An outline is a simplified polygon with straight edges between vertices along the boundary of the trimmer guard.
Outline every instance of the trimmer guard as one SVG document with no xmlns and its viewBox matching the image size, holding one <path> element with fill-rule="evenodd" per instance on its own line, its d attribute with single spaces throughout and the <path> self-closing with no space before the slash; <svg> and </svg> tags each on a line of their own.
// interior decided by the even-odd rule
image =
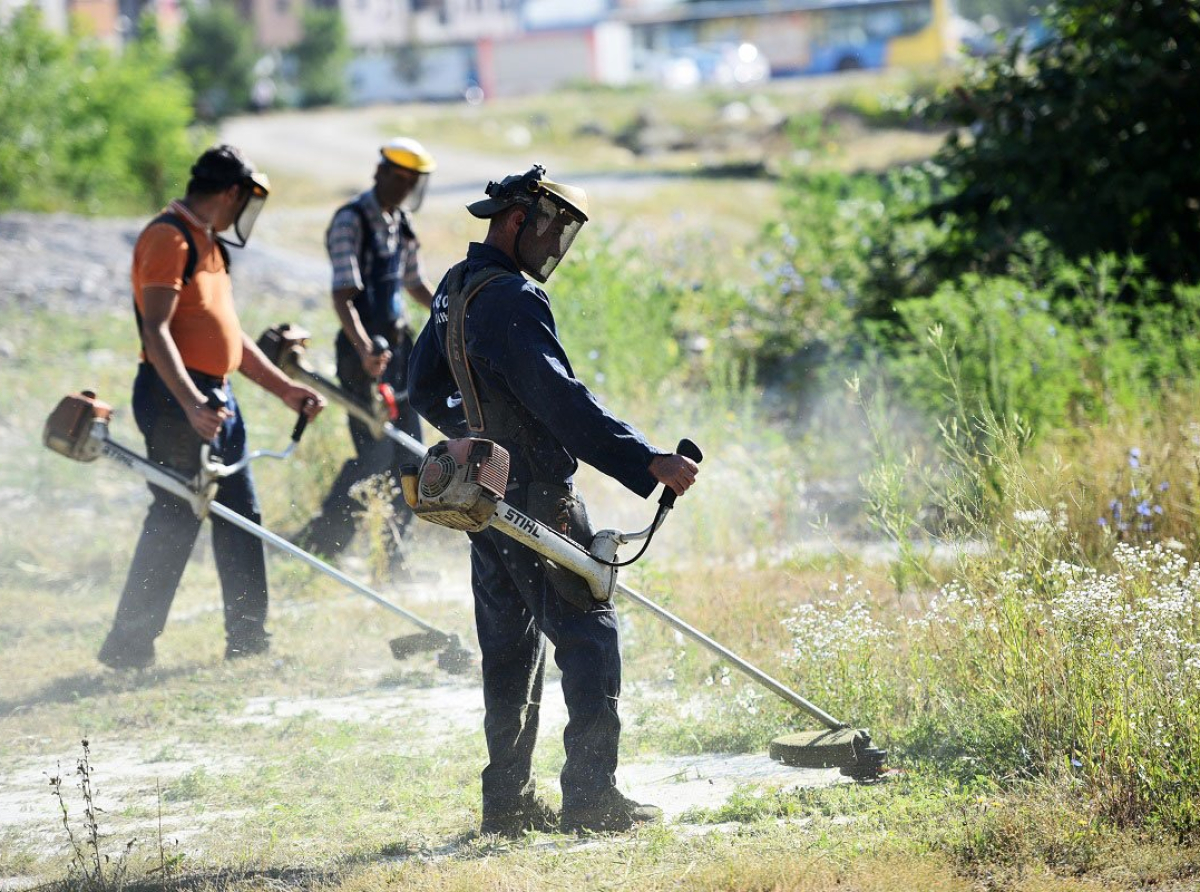
<svg viewBox="0 0 1200 892">
<path fill-rule="evenodd" d="M 93 425 L 98 422 L 107 426 L 112 411 L 109 405 L 97 399 L 94 392 L 86 390 L 63 398 L 48 418 L 44 428 L 43 441 L 48 448 L 74 460 L 85 462 L 92 462 L 102 454 L 101 441 L 92 436 Z"/>
<path fill-rule="evenodd" d="M 769 745 L 769 754 L 771 758 L 793 767 L 818 769 L 839 768 L 844 775 L 860 780 L 878 779 L 887 752 L 872 746 L 869 732 L 862 729 L 842 728 L 844 729 L 794 733 L 774 739 Z"/>
</svg>

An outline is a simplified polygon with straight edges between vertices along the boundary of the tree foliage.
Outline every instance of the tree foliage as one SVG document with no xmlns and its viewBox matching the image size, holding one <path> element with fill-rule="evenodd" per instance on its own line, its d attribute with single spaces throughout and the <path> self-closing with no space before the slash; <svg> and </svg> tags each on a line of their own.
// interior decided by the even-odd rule
<svg viewBox="0 0 1200 892">
<path fill-rule="evenodd" d="M 304 106 L 335 104 L 345 100 L 347 89 L 345 69 L 349 54 L 345 25 L 339 8 L 310 7 L 305 8 L 302 19 L 303 37 L 291 50 L 297 65 L 301 101 Z"/>
<path fill-rule="evenodd" d="M 191 97 L 184 80 L 170 70 L 169 60 L 152 33 L 117 55 L 85 38 L 58 36 L 45 28 L 34 6 L 19 10 L 7 29 L 0 31 L 0 71 L 4 72 L 5 87 L 0 90 L 0 208 L 55 209 L 132 212 L 160 206 L 177 187 L 194 153 L 187 129 L 191 121 Z"/>
<path fill-rule="evenodd" d="M 1002 269 L 1027 233 L 1039 233 L 1070 259 L 1106 252 L 1144 256 L 1148 274 L 1166 282 L 1200 282 L 1200 124 L 1195 108 L 1200 91 L 1200 0 L 1064 0 L 1047 14 L 1052 38 L 1023 56 L 1019 47 L 984 63 L 940 104 L 940 116 L 961 128 L 940 151 L 942 197 L 930 206 L 930 214 L 953 232 L 940 257 L 949 273 L 972 266 L 994 271 Z"/>
<path fill-rule="evenodd" d="M 979 22 L 988 16 L 994 17 L 1001 26 L 1011 28 L 1028 24 L 1039 12 L 1034 0 L 956 0 L 954 5 L 957 12 L 968 19 Z"/>
<path fill-rule="evenodd" d="M 214 0 L 203 7 L 190 2 L 186 5 L 187 15 L 176 59 L 179 68 L 191 83 L 195 98 L 196 112 L 204 120 L 215 120 L 248 107 L 257 58 L 251 25 L 241 16 L 232 0 Z"/>
</svg>

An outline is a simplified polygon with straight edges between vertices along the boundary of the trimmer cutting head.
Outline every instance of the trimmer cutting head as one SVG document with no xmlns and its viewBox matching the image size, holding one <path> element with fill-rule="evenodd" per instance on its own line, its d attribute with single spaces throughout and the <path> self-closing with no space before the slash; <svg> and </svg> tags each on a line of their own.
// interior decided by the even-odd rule
<svg viewBox="0 0 1200 892">
<path fill-rule="evenodd" d="M 397 637 L 391 640 L 389 644 L 393 657 L 398 660 L 403 660 L 411 656 L 435 650 L 440 650 L 437 659 L 438 668 L 451 674 L 461 674 L 467 672 L 472 664 L 472 653 L 463 647 L 457 634 L 445 634 L 434 631 L 429 631 Z"/>
<path fill-rule="evenodd" d="M 878 780 L 882 775 L 887 752 L 871 745 L 870 733 L 864 729 L 845 728 L 838 730 L 827 730 L 815 732 L 801 732 L 782 736 L 772 741 L 769 748 L 770 757 L 790 766 L 805 768 L 839 768 L 842 774 L 862 782 Z"/>
</svg>

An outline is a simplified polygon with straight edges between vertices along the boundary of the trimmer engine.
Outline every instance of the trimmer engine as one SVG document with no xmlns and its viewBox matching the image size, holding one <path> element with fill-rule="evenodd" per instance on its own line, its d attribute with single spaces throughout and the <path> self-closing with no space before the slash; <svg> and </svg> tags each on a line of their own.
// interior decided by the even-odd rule
<svg viewBox="0 0 1200 892">
<path fill-rule="evenodd" d="M 271 362 L 287 372 L 303 353 L 311 335 L 307 330 L 289 323 L 283 323 L 263 332 L 258 340 L 257 345 Z"/>
<path fill-rule="evenodd" d="M 49 416 L 44 428 L 43 441 L 47 447 L 71 459 L 84 462 L 92 462 L 102 454 L 103 437 L 93 437 L 93 428 L 98 423 L 107 428 L 112 410 L 109 405 L 97 399 L 94 392 L 85 390 L 64 397 Z"/>
<path fill-rule="evenodd" d="M 430 448 L 419 467 L 407 466 L 401 471 L 401 483 L 406 501 L 417 516 L 430 522 L 457 530 L 477 532 L 486 528 L 496 511 L 497 503 L 503 498 L 509 475 L 510 460 L 508 451 L 491 441 L 477 438 L 463 438 L 439 443 Z"/>
</svg>

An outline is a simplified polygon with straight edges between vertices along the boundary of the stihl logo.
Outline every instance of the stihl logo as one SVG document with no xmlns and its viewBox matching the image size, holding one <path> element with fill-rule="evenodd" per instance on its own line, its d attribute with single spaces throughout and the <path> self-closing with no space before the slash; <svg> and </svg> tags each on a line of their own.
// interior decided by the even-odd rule
<svg viewBox="0 0 1200 892">
<path fill-rule="evenodd" d="M 537 523 L 531 519 L 510 507 L 505 514 L 505 520 L 511 522 L 518 527 L 535 538 L 539 538 L 539 527 Z"/>
</svg>

